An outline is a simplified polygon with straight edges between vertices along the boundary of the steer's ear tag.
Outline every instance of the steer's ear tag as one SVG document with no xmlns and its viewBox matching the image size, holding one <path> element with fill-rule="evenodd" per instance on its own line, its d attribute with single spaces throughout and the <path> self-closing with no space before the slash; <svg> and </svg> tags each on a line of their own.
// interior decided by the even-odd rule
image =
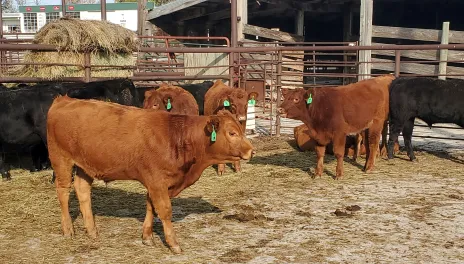
<svg viewBox="0 0 464 264">
<path fill-rule="evenodd" d="M 230 102 L 227 100 L 225 100 L 223 104 L 226 108 L 227 107 L 230 106 Z"/>
<path fill-rule="evenodd" d="M 170 100 L 171 99 L 168 99 L 167 106 L 166 105 L 167 110 L 170 110 L 172 107 Z"/>
<path fill-rule="evenodd" d="M 251 98 L 248 102 L 248 104 L 255 105 L 256 103 L 255 99 L 253 98 Z"/>
<path fill-rule="evenodd" d="M 211 142 L 215 142 L 216 140 L 216 132 L 214 128 L 214 125 L 212 125 L 211 141 Z"/>
<path fill-rule="evenodd" d="M 309 94 L 309 97 L 308 97 L 306 102 L 308 105 L 311 104 L 313 99 L 312 98 L 312 94 Z"/>
</svg>

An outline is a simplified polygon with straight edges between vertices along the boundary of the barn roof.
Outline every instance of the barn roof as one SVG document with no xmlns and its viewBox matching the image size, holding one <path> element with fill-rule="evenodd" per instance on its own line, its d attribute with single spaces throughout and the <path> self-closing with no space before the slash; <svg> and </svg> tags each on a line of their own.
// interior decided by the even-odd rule
<svg viewBox="0 0 464 264">
<path fill-rule="evenodd" d="M 209 0 L 176 0 L 160 6 L 149 12 L 147 18 L 149 20 L 155 19 L 162 16 L 171 14 L 180 10 L 188 9 L 190 7 L 195 6 L 201 3 L 206 2 Z"/>
</svg>

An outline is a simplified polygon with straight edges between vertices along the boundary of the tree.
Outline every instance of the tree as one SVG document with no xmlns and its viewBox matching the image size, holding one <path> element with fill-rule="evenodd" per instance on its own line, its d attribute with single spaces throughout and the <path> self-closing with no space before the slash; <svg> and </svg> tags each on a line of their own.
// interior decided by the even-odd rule
<svg viewBox="0 0 464 264">
<path fill-rule="evenodd" d="M 2 7 L 2 12 L 7 13 L 16 12 L 17 10 L 16 6 L 14 5 L 13 0 L 3 0 L 1 1 Z"/>
</svg>

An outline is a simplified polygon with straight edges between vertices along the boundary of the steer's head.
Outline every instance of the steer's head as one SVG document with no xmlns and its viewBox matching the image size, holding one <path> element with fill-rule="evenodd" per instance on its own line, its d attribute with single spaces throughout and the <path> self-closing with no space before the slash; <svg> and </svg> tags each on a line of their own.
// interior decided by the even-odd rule
<svg viewBox="0 0 464 264">
<path fill-rule="evenodd" d="M 307 91 L 301 88 L 296 89 L 292 89 L 282 88 L 281 90 L 284 100 L 278 110 L 281 117 L 301 120 L 303 118 L 307 115 L 307 109 L 312 102 L 312 98 L 314 97 L 314 89 L 307 90 Z"/>
<path fill-rule="evenodd" d="M 230 112 L 221 110 L 215 116 L 210 116 L 205 128 L 205 132 L 209 139 L 209 144 L 208 151 L 212 156 L 216 163 L 237 161 L 241 159 L 250 160 L 254 153 L 252 144 L 245 136 L 240 124 Z"/>
<path fill-rule="evenodd" d="M 214 84 L 217 86 L 222 86 L 225 88 L 223 94 L 219 98 L 218 105 L 217 109 L 221 110 L 222 109 L 228 111 L 234 115 L 238 121 L 244 124 L 247 119 L 248 101 L 252 99 L 254 103 L 258 96 L 258 92 L 253 92 L 247 93 L 246 89 L 240 88 L 231 88 L 223 83 L 219 80 Z"/>
<path fill-rule="evenodd" d="M 156 90 L 152 89 L 154 90 L 149 90 L 145 92 L 144 97 L 143 108 L 148 109 L 153 109 L 157 110 L 166 111 L 166 108 L 164 102 L 164 98 L 163 98 L 161 93 L 160 93 Z"/>
</svg>

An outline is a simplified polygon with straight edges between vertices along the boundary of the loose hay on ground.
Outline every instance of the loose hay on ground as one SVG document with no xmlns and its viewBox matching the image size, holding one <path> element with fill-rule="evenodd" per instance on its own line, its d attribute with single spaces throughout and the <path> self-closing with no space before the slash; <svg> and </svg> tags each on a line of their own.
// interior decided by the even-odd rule
<svg viewBox="0 0 464 264">
<path fill-rule="evenodd" d="M 107 187 L 101 182 L 95 182 L 92 195 L 97 227 L 101 235 L 97 241 L 87 240 L 74 191 L 71 196 L 71 214 L 75 218 L 76 238 L 68 241 L 61 236 L 59 207 L 54 187 L 48 183 L 50 171 L 32 174 L 19 170 L 13 171 L 13 181 L 0 183 L 1 200 L 0 205 L 0 258 L 10 263 L 29 262 L 61 263 L 65 262 L 82 263 L 178 263 L 335 263 L 344 262 L 355 263 L 366 262 L 399 263 L 462 263 L 464 246 L 464 201 L 459 198 L 464 196 L 462 165 L 424 152 L 420 153 L 420 163 L 413 163 L 400 159 L 392 161 L 378 160 L 375 173 L 365 175 L 361 170 L 364 159 L 360 158 L 358 166 L 345 162 L 346 174 L 344 180 L 336 181 L 329 176 L 335 171 L 336 162 L 330 156 L 326 156 L 326 172 L 321 179 L 312 180 L 305 171 L 314 166 L 315 154 L 298 152 L 284 139 L 255 138 L 253 142 L 258 151 L 257 156 L 243 166 L 243 174 L 233 174 L 229 168 L 223 177 L 216 176 L 215 171 L 209 167 L 198 182 L 173 200 L 174 227 L 185 252 L 179 256 L 172 255 L 159 238 L 164 238 L 159 220 L 155 224 L 155 247 L 142 246 L 140 235 L 145 209 L 145 189 L 137 182 L 112 182 Z M 348 217 L 338 217 L 333 213 L 338 209 L 357 208 L 361 208 Z"/>
</svg>

